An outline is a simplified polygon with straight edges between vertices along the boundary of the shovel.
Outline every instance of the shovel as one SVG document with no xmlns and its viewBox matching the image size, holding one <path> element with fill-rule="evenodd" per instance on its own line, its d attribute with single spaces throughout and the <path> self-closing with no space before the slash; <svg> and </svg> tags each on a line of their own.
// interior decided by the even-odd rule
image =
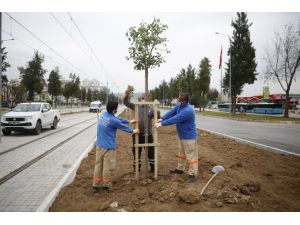
<svg viewBox="0 0 300 225">
<path fill-rule="evenodd" d="M 219 173 L 225 171 L 224 167 L 217 165 L 219 166 L 214 166 L 212 170 L 212 171 L 214 174 L 206 184 L 202 190 L 200 194 L 200 196 L 203 194 L 207 187 L 211 182 L 218 174 Z"/>
</svg>

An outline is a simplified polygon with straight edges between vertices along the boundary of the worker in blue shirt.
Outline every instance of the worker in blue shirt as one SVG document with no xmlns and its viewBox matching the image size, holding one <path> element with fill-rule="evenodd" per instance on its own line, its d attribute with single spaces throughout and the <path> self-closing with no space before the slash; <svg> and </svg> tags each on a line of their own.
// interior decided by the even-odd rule
<svg viewBox="0 0 300 225">
<path fill-rule="evenodd" d="M 178 104 L 172 109 L 163 116 L 155 126 L 157 128 L 161 126 L 168 126 L 176 123 L 176 128 L 179 138 L 179 144 L 178 163 L 177 168 L 170 170 L 170 173 L 183 174 L 187 163 L 189 169 L 188 172 L 188 182 L 193 182 L 197 179 L 198 173 L 198 160 L 197 137 L 197 133 L 195 121 L 195 115 L 194 111 L 192 107 L 189 103 L 189 96 L 186 94 L 181 94 L 178 99 Z"/>
<path fill-rule="evenodd" d="M 94 171 L 93 182 L 93 192 L 96 193 L 102 189 L 104 192 L 108 192 L 109 188 L 112 184 L 112 180 L 113 174 L 116 164 L 116 134 L 117 128 L 121 130 L 128 133 L 137 133 L 140 131 L 137 129 L 133 129 L 124 125 L 125 124 L 132 124 L 137 122 L 134 120 L 129 121 L 125 119 L 113 115 L 117 113 L 118 102 L 108 102 L 106 108 L 107 112 L 105 112 L 100 116 L 97 128 L 96 153 L 96 159 Z"/>
</svg>

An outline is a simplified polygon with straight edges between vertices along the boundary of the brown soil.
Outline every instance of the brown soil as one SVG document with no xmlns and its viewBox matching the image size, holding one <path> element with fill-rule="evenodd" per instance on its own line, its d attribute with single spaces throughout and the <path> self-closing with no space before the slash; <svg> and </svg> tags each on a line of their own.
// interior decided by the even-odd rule
<svg viewBox="0 0 300 225">
<path fill-rule="evenodd" d="M 92 180 L 95 157 L 95 150 L 91 151 L 88 156 L 82 162 L 74 181 L 63 189 L 51 207 L 50 211 L 142 211 L 150 212 L 167 211 L 178 211 L 182 212 L 189 211 L 300 211 L 300 157 L 274 153 L 258 149 L 201 131 L 198 139 L 199 157 L 199 176 L 196 182 L 187 184 L 187 173 L 180 175 L 168 175 L 168 170 L 176 167 L 178 144 L 175 126 L 159 128 L 159 141 L 162 145 L 159 149 L 158 166 L 159 176 L 157 181 L 150 176 L 145 180 L 143 170 L 138 183 L 134 179 L 134 175 L 132 173 L 131 135 L 118 131 L 117 140 L 117 166 L 113 186 L 109 193 L 92 193 Z M 213 174 L 211 171 L 214 165 L 222 165 L 226 171 L 217 175 L 205 191 L 203 196 L 199 196 L 201 190 Z M 117 207 L 113 207 L 113 202 L 118 202 Z"/>
</svg>

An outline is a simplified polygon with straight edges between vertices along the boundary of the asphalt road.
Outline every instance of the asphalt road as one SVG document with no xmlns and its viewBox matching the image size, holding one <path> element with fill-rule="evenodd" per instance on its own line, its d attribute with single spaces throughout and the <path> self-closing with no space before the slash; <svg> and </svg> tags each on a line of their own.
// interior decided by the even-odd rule
<svg viewBox="0 0 300 225">
<path fill-rule="evenodd" d="M 231 120 L 213 117 L 204 116 L 196 115 L 196 122 L 198 128 L 220 133 L 253 142 L 260 144 L 269 146 L 273 148 L 276 148 L 295 153 L 300 155 L 300 124 L 284 123 L 272 123 L 254 122 L 250 122 Z M 167 111 L 161 110 L 163 115 Z"/>
</svg>

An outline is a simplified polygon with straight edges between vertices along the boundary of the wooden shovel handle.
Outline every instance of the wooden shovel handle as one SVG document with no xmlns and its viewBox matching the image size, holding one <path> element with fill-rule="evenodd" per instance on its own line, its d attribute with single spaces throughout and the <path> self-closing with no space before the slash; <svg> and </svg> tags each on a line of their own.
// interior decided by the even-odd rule
<svg viewBox="0 0 300 225">
<path fill-rule="evenodd" d="M 200 196 L 203 194 L 207 187 L 216 176 L 217 176 L 218 172 L 214 174 L 206 184 L 203 188 L 200 194 Z"/>
</svg>

